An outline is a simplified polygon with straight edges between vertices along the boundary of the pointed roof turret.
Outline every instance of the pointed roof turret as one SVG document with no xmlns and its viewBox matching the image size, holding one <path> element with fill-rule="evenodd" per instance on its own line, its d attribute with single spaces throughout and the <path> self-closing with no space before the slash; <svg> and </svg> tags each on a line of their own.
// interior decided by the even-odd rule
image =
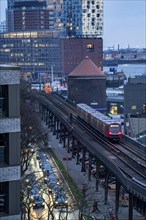
<svg viewBox="0 0 146 220">
<path fill-rule="evenodd" d="M 82 61 L 69 75 L 70 76 L 88 76 L 93 77 L 91 76 L 96 77 L 104 77 L 105 75 L 93 62 L 87 55 Z"/>
</svg>

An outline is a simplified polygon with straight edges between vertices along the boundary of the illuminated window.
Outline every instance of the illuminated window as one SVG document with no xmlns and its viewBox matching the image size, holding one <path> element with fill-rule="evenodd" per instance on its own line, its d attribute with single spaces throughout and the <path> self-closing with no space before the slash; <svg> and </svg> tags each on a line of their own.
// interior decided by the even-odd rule
<svg viewBox="0 0 146 220">
<path fill-rule="evenodd" d="M 89 52 L 93 52 L 94 50 L 94 44 L 87 44 L 87 51 Z"/>
<path fill-rule="evenodd" d="M 146 103 L 144 104 L 143 105 L 143 113 L 146 113 Z"/>
<path fill-rule="evenodd" d="M 131 108 L 132 110 L 136 110 L 136 106 L 131 106 Z"/>
</svg>

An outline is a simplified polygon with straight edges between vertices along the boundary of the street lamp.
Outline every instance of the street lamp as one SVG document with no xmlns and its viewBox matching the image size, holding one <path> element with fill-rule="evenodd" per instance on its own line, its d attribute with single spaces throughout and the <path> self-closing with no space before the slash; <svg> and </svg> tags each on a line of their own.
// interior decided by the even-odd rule
<svg viewBox="0 0 146 220">
<path fill-rule="evenodd" d="M 140 126 L 139 121 L 139 112 L 136 113 L 138 121 L 137 126 L 137 140 L 139 143 L 139 139 L 140 129 L 139 124 Z"/>
</svg>

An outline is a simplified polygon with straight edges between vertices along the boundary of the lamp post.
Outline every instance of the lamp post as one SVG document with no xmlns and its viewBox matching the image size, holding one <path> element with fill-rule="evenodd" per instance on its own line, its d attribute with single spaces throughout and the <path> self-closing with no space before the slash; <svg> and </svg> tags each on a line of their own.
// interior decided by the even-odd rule
<svg viewBox="0 0 146 220">
<path fill-rule="evenodd" d="M 51 64 L 51 86 L 53 84 L 54 80 L 54 75 L 53 68 L 53 64 Z"/>
<path fill-rule="evenodd" d="M 137 126 L 137 140 L 139 143 L 139 136 L 140 132 L 139 121 L 139 112 L 136 113 L 138 121 Z"/>
</svg>

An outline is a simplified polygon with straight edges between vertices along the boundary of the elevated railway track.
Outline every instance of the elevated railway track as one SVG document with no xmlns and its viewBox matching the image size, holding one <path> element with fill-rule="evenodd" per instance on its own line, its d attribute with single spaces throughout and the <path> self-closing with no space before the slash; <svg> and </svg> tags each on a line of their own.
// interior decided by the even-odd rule
<svg viewBox="0 0 146 220">
<path fill-rule="evenodd" d="M 110 142 L 105 139 L 94 130 L 85 123 L 77 118 L 76 107 L 71 104 L 64 99 L 60 97 L 56 94 L 50 94 L 47 96 L 41 94 L 39 98 L 41 104 L 47 108 L 61 121 L 68 130 L 72 132 L 72 134 L 76 139 L 80 141 L 82 145 L 86 147 L 87 151 L 89 151 L 96 158 L 101 161 L 102 164 L 110 170 L 110 171 L 116 178 L 119 182 L 129 193 L 132 197 L 132 201 L 140 201 L 142 205 L 140 212 L 146 216 L 146 161 L 143 149 L 141 150 L 139 145 L 135 145 L 130 143 L 127 138 L 123 138 L 123 140 L 119 144 L 115 144 Z M 72 125 L 69 121 L 69 118 L 72 113 L 73 119 Z"/>
</svg>

